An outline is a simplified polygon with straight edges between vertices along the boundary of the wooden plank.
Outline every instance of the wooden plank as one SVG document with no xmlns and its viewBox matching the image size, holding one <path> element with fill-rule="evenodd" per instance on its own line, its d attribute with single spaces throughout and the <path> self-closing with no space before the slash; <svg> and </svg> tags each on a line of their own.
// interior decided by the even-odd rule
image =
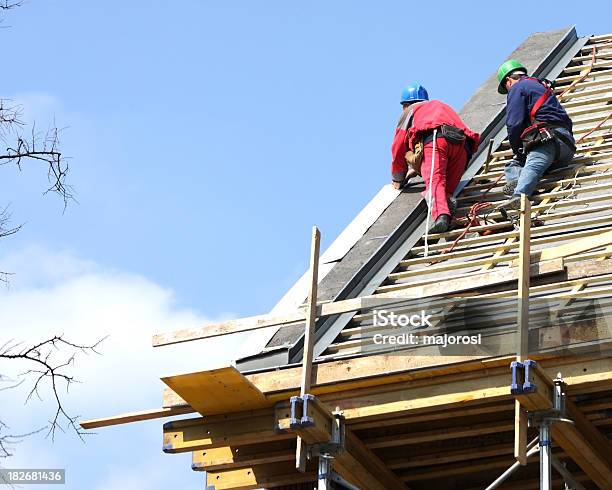
<svg viewBox="0 0 612 490">
<path fill-rule="evenodd" d="M 320 233 L 316 225 L 312 231 L 312 238 L 310 260 L 310 284 L 306 317 L 306 321 L 304 343 L 304 350 L 302 366 L 302 376 L 300 392 L 302 396 L 310 392 L 311 386 L 315 325 L 317 310 L 318 263 L 320 244 Z"/>
<path fill-rule="evenodd" d="M 514 430 L 514 458 L 524 467 L 527 463 L 527 440 L 528 422 L 527 411 L 522 406 L 519 401 L 515 400 Z"/>
<path fill-rule="evenodd" d="M 194 409 L 203 415 L 209 415 L 253 409 L 272 405 L 261 392 L 243 375 L 233 366 L 228 366 L 222 368 L 161 378 L 163 382 L 182 398 Z"/>
<path fill-rule="evenodd" d="M 110 417 L 86 420 L 79 423 L 82 428 L 87 430 L 97 428 L 136 422 L 186 414 L 196 412 L 191 406 L 178 406 L 172 407 L 155 409 L 126 413 Z"/>
<path fill-rule="evenodd" d="M 385 420 L 368 421 L 356 423 L 351 423 L 351 428 L 356 431 L 368 429 L 388 427 L 410 424 L 429 422 L 445 418 L 449 412 L 441 411 L 418 415 L 412 415 L 404 417 L 395 417 Z M 455 408 L 453 411 L 453 417 L 467 417 L 477 415 L 486 415 L 494 413 L 500 413 L 505 411 L 510 413 L 514 406 L 514 402 L 501 403 L 478 405 L 473 407 Z M 612 401 L 609 406 L 612 408 Z"/>
<path fill-rule="evenodd" d="M 484 423 L 473 423 L 458 427 L 425 430 L 396 433 L 389 435 L 364 438 L 364 443 L 371 449 L 378 449 L 396 447 L 401 446 L 427 444 L 433 442 L 449 440 L 470 437 L 476 437 L 491 434 L 496 434 L 513 431 L 514 425 L 510 420 Z M 440 417 L 439 411 L 437 416 Z"/>
<path fill-rule="evenodd" d="M 529 352 L 529 317 L 530 263 L 531 217 L 531 208 L 529 199 L 525 194 L 521 195 L 518 273 L 518 294 L 517 343 L 517 361 L 521 362 L 527 359 Z M 521 403 L 515 400 L 514 457 L 524 467 L 527 463 L 527 414 Z"/>
<path fill-rule="evenodd" d="M 553 288 L 570 287 L 581 282 L 598 283 L 602 279 L 607 280 L 605 271 L 609 269 L 611 263 L 602 261 L 602 272 L 601 276 L 596 272 L 583 276 L 575 275 L 580 270 L 572 267 L 572 264 L 585 264 L 593 259 L 597 259 L 606 256 L 607 251 L 593 253 L 596 257 L 582 256 L 580 260 L 574 261 L 574 258 L 568 259 L 573 261 L 565 263 L 567 272 L 565 277 L 566 281 L 558 282 L 557 276 L 551 276 L 549 281 L 544 280 L 542 281 L 538 280 L 540 286 L 534 286 L 534 291 L 545 292 Z M 491 299 L 493 298 L 510 297 L 510 293 L 502 290 L 496 293 L 490 293 L 482 294 L 481 297 Z M 434 282 L 438 278 L 430 278 L 423 282 L 427 284 Z M 411 286 L 416 287 L 424 284 L 407 284 L 406 289 Z M 465 274 L 464 277 L 471 277 L 471 274 Z M 570 272 L 573 272 L 570 281 Z"/>
<path fill-rule="evenodd" d="M 309 468 L 307 473 L 301 473 L 294 470 L 292 462 L 288 464 L 280 462 L 271 464 L 225 470 L 207 472 L 206 485 L 212 487 L 216 490 L 237 489 L 245 490 L 249 489 L 272 488 L 293 485 L 301 483 L 311 483 L 315 484 L 317 477 L 314 465 Z"/>
<path fill-rule="evenodd" d="M 175 453 L 188 452 L 228 446 L 235 446 L 264 443 L 270 441 L 276 441 L 284 439 L 294 439 L 295 435 L 275 430 L 275 421 L 274 412 L 270 407 L 267 411 L 242 418 L 225 420 L 221 419 L 213 420 L 206 418 L 198 418 L 172 421 L 164 424 L 163 435 L 163 451 L 167 453 Z"/>
<path fill-rule="evenodd" d="M 430 385 L 425 385 L 421 383 L 401 383 L 393 387 L 384 387 L 387 391 L 382 392 L 367 389 L 355 391 L 345 398 L 334 394 L 322 395 L 323 400 L 334 406 L 338 406 L 347 419 L 364 420 L 370 418 L 388 416 L 392 413 L 397 416 L 443 409 L 449 409 L 454 406 L 485 401 L 503 401 L 511 399 L 509 387 L 509 375 L 508 368 L 489 370 L 487 377 L 478 376 L 474 377 L 474 373 L 467 373 L 463 375 L 449 375 L 445 383 Z"/>
<path fill-rule="evenodd" d="M 544 260 L 551 260 L 557 258 L 563 258 L 592 250 L 598 248 L 604 247 L 612 244 L 612 230 L 587 238 L 573 241 L 567 244 L 556 247 L 553 247 L 536 252 L 531 255 L 531 263 L 538 262 Z"/>
<path fill-rule="evenodd" d="M 531 220 L 531 211 L 530 202 L 528 198 L 525 194 L 521 194 L 520 228 L 519 241 L 519 257 L 517 265 L 518 271 L 518 291 L 517 346 L 517 361 L 523 361 L 528 358 L 529 350 L 528 340 L 529 318 L 530 263 Z M 524 462 L 526 457 L 523 453 Z"/>
<path fill-rule="evenodd" d="M 305 321 L 306 316 L 304 310 L 299 310 L 290 314 L 276 315 L 259 315 L 221 322 L 196 328 L 178 330 L 170 332 L 160 333 L 153 335 L 153 347 L 155 347 L 188 341 L 197 338 L 202 338 L 219 336 L 234 333 L 238 331 L 250 331 L 281 324 L 299 323 Z"/>
<path fill-rule="evenodd" d="M 471 373 L 475 377 L 479 371 L 488 372 L 493 366 L 502 367 L 507 375 L 508 364 L 515 358 L 508 356 L 481 358 L 452 356 L 442 357 L 403 356 L 392 353 L 335 361 L 326 361 L 316 365 L 313 374 L 313 393 L 319 395 L 343 392 L 372 387 L 383 389 L 397 383 L 411 382 L 414 387 L 430 384 L 436 384 L 447 381 L 446 375 L 460 373 Z M 268 397 L 276 401 L 287 400 L 290 395 L 298 393 L 301 376 L 301 369 L 296 367 L 287 367 L 258 373 L 250 374 L 246 377 Z M 572 365 L 577 366 L 579 377 L 572 380 L 570 373 L 563 371 L 568 385 L 584 382 L 582 366 L 592 372 L 600 373 L 601 381 L 605 384 L 608 380 L 607 372 L 609 370 L 611 352 L 597 353 L 596 364 L 591 366 L 591 355 L 568 357 L 565 353 L 559 357 L 560 363 L 552 356 L 542 360 L 541 364 L 546 371 L 548 365 L 552 366 L 550 375 L 554 377 L 559 365 Z M 166 392 L 164 404 L 177 400 L 174 394 Z M 608 367 L 598 364 L 597 362 L 607 363 Z"/>
<path fill-rule="evenodd" d="M 307 305 L 305 330 L 304 339 L 304 347 L 302 363 L 302 375 L 300 391 L 300 395 L 303 396 L 310 392 L 311 387 L 315 326 L 317 311 L 317 297 L 318 269 L 320 245 L 320 232 L 315 225 L 312 230 L 309 277 L 310 281 Z M 299 434 L 297 437 L 296 456 L 296 468 L 302 473 L 306 471 L 307 446 L 305 442 Z"/>
<path fill-rule="evenodd" d="M 265 444 L 259 444 L 239 446 L 225 446 L 192 452 L 192 469 L 196 471 L 214 471 L 273 463 L 294 461 L 295 455 L 295 441 L 290 439 L 286 440 L 269 442 Z"/>
<path fill-rule="evenodd" d="M 442 281 L 404 292 L 393 292 L 322 304 L 317 307 L 317 316 L 320 317 L 360 310 L 372 300 L 421 298 L 465 291 L 481 287 L 509 282 L 516 279 L 518 273 L 516 269 L 506 271 L 496 271 L 484 274 L 480 277 L 460 278 Z M 269 317 L 266 321 L 260 316 L 258 321 L 254 322 L 249 318 L 227 322 L 207 325 L 196 329 L 178 331 L 176 336 L 169 334 L 163 338 L 158 336 L 154 337 L 154 343 L 158 346 L 187 341 L 214 337 L 279 325 L 285 325 L 291 323 L 299 316 L 304 321 L 306 317 L 302 311 L 285 317 Z M 540 263 L 532 272 L 537 275 L 558 272 L 563 267 L 561 262 Z"/>
<path fill-rule="evenodd" d="M 579 65 L 577 66 L 570 66 L 564 69 L 562 73 L 569 73 L 580 72 L 589 67 L 585 65 Z M 593 68 L 595 69 L 608 68 L 612 67 L 612 61 L 605 61 L 599 62 L 594 63 Z M 598 72 L 593 72 L 596 73 Z"/>
</svg>

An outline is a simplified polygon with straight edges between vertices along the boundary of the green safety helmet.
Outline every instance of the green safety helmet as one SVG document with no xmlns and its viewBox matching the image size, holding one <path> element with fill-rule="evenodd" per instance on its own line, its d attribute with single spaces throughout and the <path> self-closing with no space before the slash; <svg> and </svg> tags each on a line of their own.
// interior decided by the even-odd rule
<svg viewBox="0 0 612 490">
<path fill-rule="evenodd" d="M 507 91 L 505 87 L 505 78 L 513 72 L 519 70 L 527 74 L 527 69 L 517 60 L 512 59 L 503 63 L 499 68 L 497 72 L 497 78 L 499 83 L 498 88 L 498 93 L 503 94 L 507 94 Z"/>
</svg>

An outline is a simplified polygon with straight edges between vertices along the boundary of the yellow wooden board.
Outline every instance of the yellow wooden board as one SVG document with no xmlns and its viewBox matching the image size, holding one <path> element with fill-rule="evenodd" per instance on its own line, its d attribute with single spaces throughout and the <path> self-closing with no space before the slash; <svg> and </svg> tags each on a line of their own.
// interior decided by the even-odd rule
<svg viewBox="0 0 612 490">
<path fill-rule="evenodd" d="M 233 366 L 229 366 L 206 371 L 164 377 L 160 379 L 194 409 L 202 415 L 210 415 L 248 410 L 272 406 L 273 402 L 266 399 L 262 392 Z"/>
<path fill-rule="evenodd" d="M 170 407 L 146 410 L 142 411 L 126 413 L 109 417 L 103 418 L 86 420 L 79 423 L 82 428 L 86 430 L 114 425 L 118 425 L 141 421 L 186 414 L 195 412 L 190 406 L 178 406 L 176 407 Z"/>
</svg>

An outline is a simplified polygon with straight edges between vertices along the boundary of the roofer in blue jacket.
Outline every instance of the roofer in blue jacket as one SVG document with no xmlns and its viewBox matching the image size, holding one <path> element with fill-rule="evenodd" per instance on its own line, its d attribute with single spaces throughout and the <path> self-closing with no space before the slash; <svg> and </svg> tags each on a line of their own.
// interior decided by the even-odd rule
<svg viewBox="0 0 612 490">
<path fill-rule="evenodd" d="M 529 197 L 533 194 L 541 178 L 549 169 L 563 166 L 571 161 L 576 149 L 572 129 L 572 121 L 555 96 L 549 82 L 527 76 L 527 69 L 517 60 L 509 60 L 500 66 L 497 74 L 498 82 L 498 93 L 507 95 L 507 128 L 509 141 L 515 157 L 505 165 L 505 173 L 506 183 L 502 191 L 510 198 L 501 207 L 505 209 L 520 209 L 520 194 L 525 194 Z"/>
</svg>

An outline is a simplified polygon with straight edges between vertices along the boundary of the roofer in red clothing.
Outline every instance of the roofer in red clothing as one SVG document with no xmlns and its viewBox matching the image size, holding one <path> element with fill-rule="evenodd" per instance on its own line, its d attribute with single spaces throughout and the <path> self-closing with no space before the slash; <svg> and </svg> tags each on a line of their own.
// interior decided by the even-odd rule
<svg viewBox="0 0 612 490">
<path fill-rule="evenodd" d="M 454 211 L 456 204 L 452 196 L 460 181 L 469 159 L 478 147 L 480 136 L 468 128 L 452 108 L 440 101 L 434 100 L 430 101 L 426 89 L 417 83 L 412 83 L 402 93 L 401 102 L 403 110 L 398 122 L 392 147 L 392 180 L 394 188 L 401 189 L 413 176 L 422 175 L 426 189 L 422 194 L 427 200 L 433 224 L 427 233 L 440 233 L 448 231 Z"/>
</svg>

